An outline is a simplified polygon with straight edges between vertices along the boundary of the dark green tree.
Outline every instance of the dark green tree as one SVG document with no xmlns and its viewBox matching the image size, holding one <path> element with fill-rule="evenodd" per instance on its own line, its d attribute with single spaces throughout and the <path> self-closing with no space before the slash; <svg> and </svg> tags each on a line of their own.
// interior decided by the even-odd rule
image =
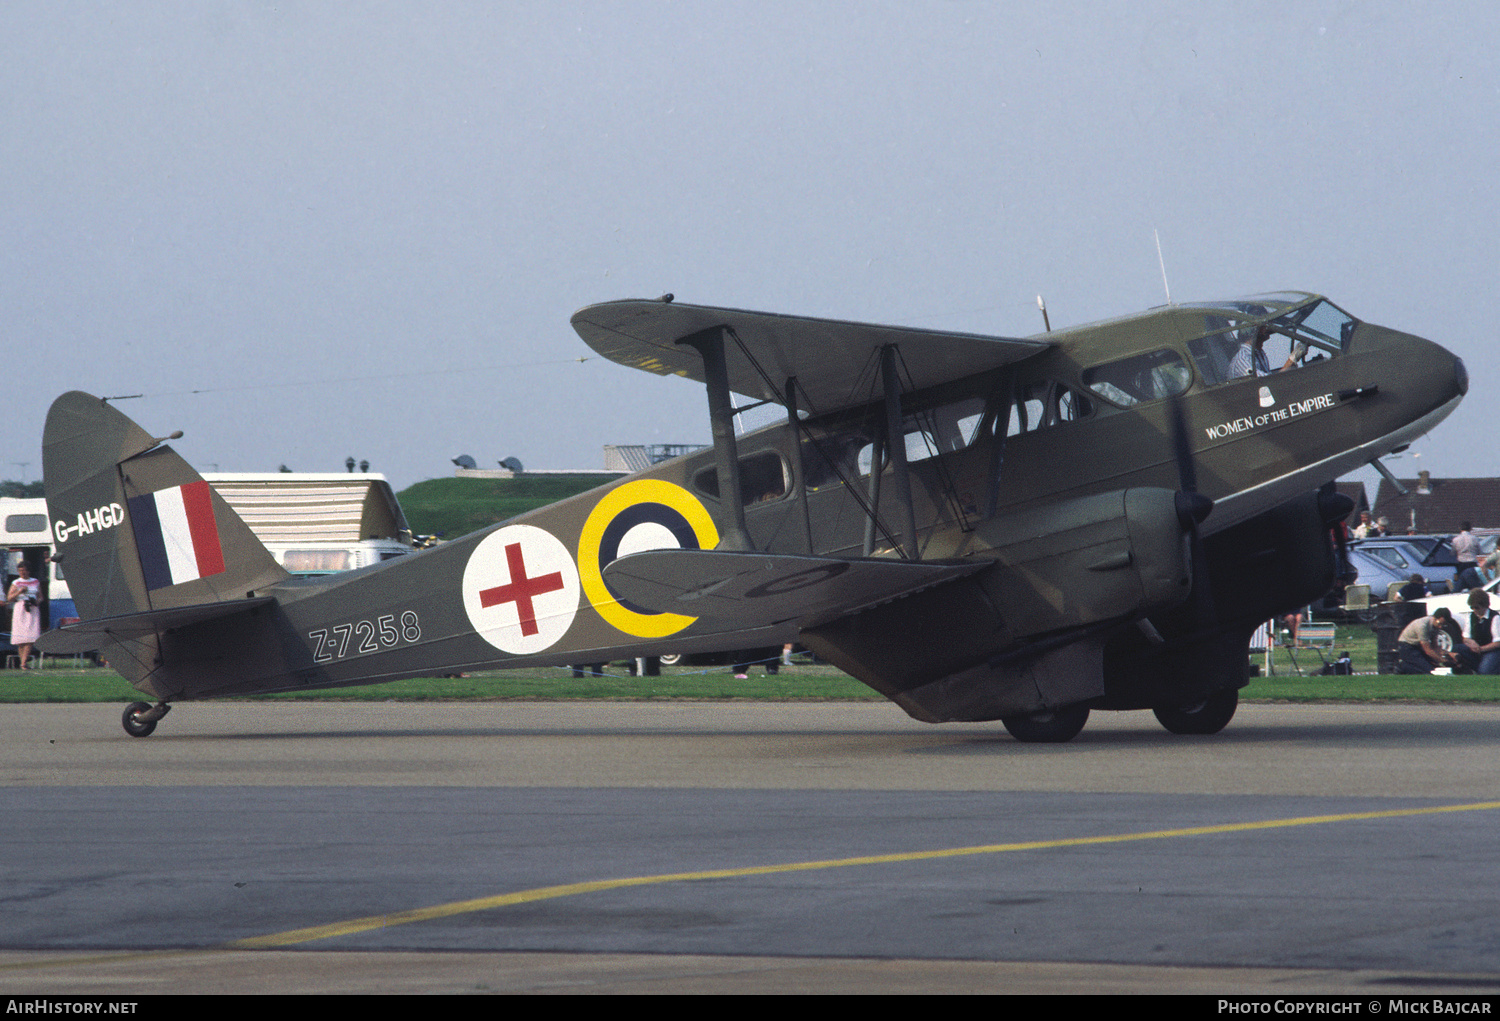
<svg viewBox="0 0 1500 1021">
<path fill-rule="evenodd" d="M 20 498 L 44 497 L 44 483 L 40 480 L 29 482 L 22 482 L 14 480 L 2 480 L 0 484 L 0 497 Z"/>
</svg>

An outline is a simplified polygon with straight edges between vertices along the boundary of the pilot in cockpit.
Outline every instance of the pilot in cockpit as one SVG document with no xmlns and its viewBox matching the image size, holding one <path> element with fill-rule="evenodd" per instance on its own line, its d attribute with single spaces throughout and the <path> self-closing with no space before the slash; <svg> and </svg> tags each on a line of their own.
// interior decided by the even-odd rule
<svg viewBox="0 0 1500 1021">
<path fill-rule="evenodd" d="M 1243 342 L 1230 362 L 1228 375 L 1230 379 L 1254 375 L 1264 376 L 1273 374 L 1264 347 L 1272 331 L 1269 324 L 1263 323 L 1256 328 L 1253 339 Z M 1276 372 L 1285 371 L 1297 365 L 1306 353 L 1307 345 L 1300 341 L 1293 341 L 1287 361 Z"/>
</svg>

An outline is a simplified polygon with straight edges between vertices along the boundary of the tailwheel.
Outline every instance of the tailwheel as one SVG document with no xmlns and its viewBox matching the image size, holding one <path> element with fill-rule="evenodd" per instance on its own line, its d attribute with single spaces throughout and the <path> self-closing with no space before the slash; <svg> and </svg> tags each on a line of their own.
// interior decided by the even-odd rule
<svg viewBox="0 0 1500 1021">
<path fill-rule="evenodd" d="M 153 733 L 157 723 L 171 708 L 167 702 L 158 703 L 155 707 L 145 702 L 130 703 L 122 714 L 122 724 L 127 734 L 133 737 L 147 737 Z"/>
<path fill-rule="evenodd" d="M 1218 733 L 1230 722 L 1237 708 L 1239 692 L 1236 688 L 1215 693 L 1205 700 L 1182 707 L 1153 709 L 1156 718 L 1170 733 L 1188 735 L 1206 735 Z"/>
<path fill-rule="evenodd" d="M 1082 730 L 1089 716 L 1089 710 L 1086 706 L 1076 705 L 1004 717 L 1001 721 L 1009 733 L 1019 741 L 1029 743 L 1060 743 L 1069 741 Z"/>
</svg>

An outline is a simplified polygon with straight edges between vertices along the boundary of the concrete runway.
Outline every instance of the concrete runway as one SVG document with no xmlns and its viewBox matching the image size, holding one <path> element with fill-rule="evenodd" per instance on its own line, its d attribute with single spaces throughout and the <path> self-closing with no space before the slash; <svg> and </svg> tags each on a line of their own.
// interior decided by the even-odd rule
<svg viewBox="0 0 1500 1021">
<path fill-rule="evenodd" d="M 1228 730 L 1212 738 L 1173 737 L 1147 713 L 1101 714 L 1068 746 L 1020 746 L 997 725 L 925 726 L 887 704 L 617 703 L 208 703 L 179 705 L 150 739 L 128 739 L 118 727 L 119 706 L 0 705 L 0 991 L 14 993 L 553 991 L 562 992 L 1128 992 L 1421 994 L 1500 991 L 1500 707 L 1244 706 Z"/>
</svg>

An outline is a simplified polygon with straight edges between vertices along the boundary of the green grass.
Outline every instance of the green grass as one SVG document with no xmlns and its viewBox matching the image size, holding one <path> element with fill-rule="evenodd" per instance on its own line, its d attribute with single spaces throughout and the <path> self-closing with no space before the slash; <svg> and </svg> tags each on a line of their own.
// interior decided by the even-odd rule
<svg viewBox="0 0 1500 1021">
<path fill-rule="evenodd" d="M 356 687 L 252 696 L 248 698 L 365 701 L 396 700 L 595 699 L 686 699 L 823 700 L 880 699 L 875 692 L 832 667 L 822 665 L 788 668 L 779 674 L 763 676 L 755 669 L 746 680 L 736 680 L 727 668 L 665 669 L 661 677 L 628 677 L 623 666 L 609 667 L 603 677 L 572 678 L 567 668 L 545 668 L 476 674 L 461 678 L 417 678 Z M 0 702 L 130 702 L 144 697 L 108 668 L 49 668 L 39 671 L 0 673 Z"/>
<path fill-rule="evenodd" d="M 881 696 L 829 665 L 799 665 L 765 677 L 758 668 L 746 680 L 736 680 L 727 667 L 663 669 L 662 677 L 629 677 L 623 664 L 615 664 L 601 677 L 572 678 L 567 668 L 540 668 L 475 674 L 464 678 L 417 678 L 356 687 L 255 696 L 249 698 L 363 701 L 400 700 L 553 700 L 616 699 L 879 700 Z M 1375 638 L 1366 626 L 1341 627 L 1329 660 L 1347 648 L 1357 673 L 1353 676 L 1316 676 L 1322 662 L 1312 649 L 1296 653 L 1306 676 L 1297 676 L 1289 652 L 1277 648 L 1273 658 L 1274 674 L 1264 674 L 1265 658 L 1257 655 L 1253 660 L 1263 671 L 1242 694 L 1244 699 L 1286 701 L 1411 701 L 1478 702 L 1500 701 L 1500 677 L 1376 675 Z M 40 671 L 0 671 L 0 702 L 130 702 L 143 696 L 108 668 L 48 668 Z"/>
<path fill-rule="evenodd" d="M 453 477 L 431 479 L 415 484 L 397 495 L 410 528 L 417 534 L 441 534 L 451 540 L 490 525 L 619 479 L 619 474 L 602 474 L 595 475 L 537 476 L 508 479 L 463 478 Z"/>
<path fill-rule="evenodd" d="M 1242 693 L 1242 699 L 1276 701 L 1348 701 L 1371 702 L 1408 701 L 1437 702 L 1500 702 L 1500 677 L 1455 676 L 1362 675 L 1335 677 L 1300 677 L 1294 676 L 1256 677 Z"/>
</svg>

